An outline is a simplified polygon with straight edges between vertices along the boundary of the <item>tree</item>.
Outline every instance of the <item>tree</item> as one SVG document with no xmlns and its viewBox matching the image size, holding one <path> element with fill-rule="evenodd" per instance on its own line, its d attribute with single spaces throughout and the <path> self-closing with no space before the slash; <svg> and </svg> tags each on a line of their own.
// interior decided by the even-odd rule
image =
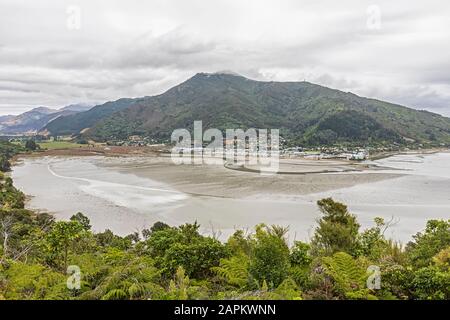
<svg viewBox="0 0 450 320">
<path fill-rule="evenodd" d="M 167 270 L 171 275 L 180 266 L 182 266 L 188 276 L 195 278 L 204 278 L 212 273 L 211 268 L 219 265 L 221 259 L 227 256 L 224 245 L 217 240 L 210 237 L 202 237 L 191 243 L 187 242 L 183 243 L 174 243 L 165 253 L 162 264 L 163 270 Z"/>
<path fill-rule="evenodd" d="M 46 230 L 48 225 L 42 223 L 43 221 L 37 219 L 37 215 L 28 210 L 22 209 L 11 209 L 9 210 L 0 210 L 0 253 L 3 262 L 7 261 L 15 261 L 22 260 L 27 261 L 31 257 L 35 258 L 40 255 L 41 250 L 40 246 L 42 243 L 43 235 Z"/>
<path fill-rule="evenodd" d="M 12 179 L 9 177 L 5 177 L 0 172 L 0 209 L 7 210 L 16 209 L 20 209 L 24 208 L 25 196 L 22 192 L 14 187 Z"/>
<path fill-rule="evenodd" d="M 425 231 L 422 233 L 418 233 L 413 237 L 414 241 L 408 243 L 406 247 L 406 253 L 409 261 L 413 266 L 417 268 L 429 266 L 432 260 L 432 257 L 450 245 L 450 220 L 431 220 L 427 222 Z"/>
<path fill-rule="evenodd" d="M 190 283 L 189 277 L 185 275 L 185 270 L 180 266 L 177 270 L 173 280 L 170 281 L 169 288 L 169 295 L 170 299 L 175 300 L 184 300 L 188 299 L 188 290 Z"/>
<path fill-rule="evenodd" d="M 310 278 L 309 278 L 311 263 L 313 260 L 309 253 L 310 251 L 310 245 L 306 243 L 299 241 L 295 241 L 293 247 L 291 248 L 290 259 L 291 268 L 290 269 L 290 276 L 300 287 L 305 288 L 310 285 Z"/>
<path fill-rule="evenodd" d="M 144 240 L 148 240 L 150 237 L 152 233 L 159 231 L 160 231 L 171 228 L 170 227 L 170 226 L 165 223 L 158 221 L 153 224 L 153 226 L 149 229 L 143 229 L 141 233 L 144 239 Z"/>
<path fill-rule="evenodd" d="M 158 221 L 154 223 L 150 230 L 151 232 L 155 232 L 160 231 L 171 227 L 165 223 Z"/>
<path fill-rule="evenodd" d="M 414 298 L 426 300 L 446 300 L 450 299 L 450 271 L 443 271 L 438 268 L 433 266 L 429 266 L 418 270 L 414 273 L 414 277 L 411 284 L 413 290 Z"/>
<path fill-rule="evenodd" d="M 132 243 L 130 239 L 121 237 L 114 234 L 111 230 L 108 229 L 103 232 L 94 234 L 94 238 L 96 239 L 98 245 L 105 248 L 111 247 L 118 248 L 122 250 L 126 250 L 132 247 Z"/>
<path fill-rule="evenodd" d="M 450 246 L 449 246 L 442 250 L 436 255 L 432 259 L 435 266 L 443 270 L 450 270 Z"/>
<path fill-rule="evenodd" d="M 330 198 L 317 201 L 320 210 L 324 215 L 318 222 L 319 226 L 317 227 L 311 244 L 314 255 L 330 255 L 336 252 L 342 251 L 354 255 L 355 253 L 355 246 L 357 242 L 358 232 L 360 226 L 357 221 L 355 216 L 349 213 L 346 205 L 335 201 Z"/>
<path fill-rule="evenodd" d="M 83 226 L 80 222 L 76 221 L 59 221 L 54 223 L 51 230 L 47 235 L 46 239 L 50 256 L 51 262 L 55 262 L 58 266 L 58 260 L 62 258 L 62 269 L 66 270 L 67 266 L 68 254 L 69 248 L 74 245 L 74 243 L 82 237 L 84 231 L 85 231 Z"/>
<path fill-rule="evenodd" d="M 82 213 L 80 212 L 78 212 L 69 219 L 72 221 L 77 221 L 81 224 L 84 229 L 84 230 L 88 231 L 91 229 L 90 220 L 89 218 Z"/>
<path fill-rule="evenodd" d="M 234 255 L 244 255 L 248 256 L 251 254 L 252 248 L 252 240 L 249 236 L 245 236 L 243 230 L 237 230 L 233 235 L 229 237 L 226 243 L 226 246 L 230 253 Z"/>
<path fill-rule="evenodd" d="M 38 149 L 38 145 L 36 143 L 33 139 L 29 139 L 31 140 L 27 140 L 25 144 L 25 147 L 27 150 L 36 151 L 34 150 Z"/>
<path fill-rule="evenodd" d="M 310 249 L 310 245 L 306 243 L 299 241 L 295 241 L 293 246 L 291 250 L 290 259 L 291 265 L 294 265 L 303 267 L 307 266 L 311 263 L 312 259 L 310 255 L 309 254 Z"/>
<path fill-rule="evenodd" d="M 356 256 L 364 256 L 369 258 L 373 261 L 376 261 L 381 258 L 385 254 L 387 254 L 390 248 L 390 244 L 384 237 L 385 230 L 390 226 L 390 222 L 386 223 L 383 218 L 378 217 L 374 219 L 376 226 L 368 229 L 358 235 L 357 242 Z"/>
<path fill-rule="evenodd" d="M 69 299 L 69 293 L 66 286 L 66 281 L 67 277 L 63 274 L 53 271 L 42 265 L 29 263 L 13 262 L 4 270 L 4 274 L 7 280 L 4 292 L 5 299 L 20 300 L 34 299 L 37 300 L 44 300 Z"/>
<path fill-rule="evenodd" d="M 9 215 L 4 215 L 0 216 L 0 239 L 2 239 L 3 240 L 2 245 L 2 254 L 0 260 L 0 265 L 2 265 L 8 256 L 8 249 L 9 249 L 8 245 L 8 241 L 10 237 L 12 232 L 13 222 L 13 216 Z"/>
<path fill-rule="evenodd" d="M 0 171 L 5 172 L 9 171 L 11 169 L 11 165 L 7 157 L 3 155 L 0 155 Z"/>
<path fill-rule="evenodd" d="M 227 250 L 225 246 L 217 240 L 210 237 L 206 237 L 199 234 L 198 230 L 200 226 L 196 223 L 182 225 L 177 228 L 164 227 L 157 231 L 152 231 L 147 241 L 146 239 L 147 248 L 147 252 L 156 259 L 163 272 L 167 275 L 171 275 L 176 272 L 178 267 L 182 266 L 187 275 L 191 277 L 198 277 L 202 278 L 212 274 L 211 268 L 219 265 L 220 259 L 228 256 Z"/>
<path fill-rule="evenodd" d="M 260 225 L 256 227 L 255 242 L 252 252 L 251 260 L 249 270 L 252 276 L 260 283 L 264 281 L 273 288 L 278 286 L 288 275 L 290 263 L 289 262 L 289 249 L 284 238 L 284 234 L 279 232 L 280 229 L 275 227 L 270 228 L 264 225 Z"/>
<path fill-rule="evenodd" d="M 148 253 L 153 257 L 162 257 L 170 247 L 177 243 L 181 243 L 183 239 L 181 234 L 177 228 L 170 228 L 162 230 L 156 232 L 152 232 L 150 237 L 146 241 L 148 249 Z"/>
<path fill-rule="evenodd" d="M 133 243 L 138 243 L 140 241 L 140 237 L 138 232 L 134 232 L 130 234 L 125 237 L 125 239 L 126 239 Z"/>
</svg>

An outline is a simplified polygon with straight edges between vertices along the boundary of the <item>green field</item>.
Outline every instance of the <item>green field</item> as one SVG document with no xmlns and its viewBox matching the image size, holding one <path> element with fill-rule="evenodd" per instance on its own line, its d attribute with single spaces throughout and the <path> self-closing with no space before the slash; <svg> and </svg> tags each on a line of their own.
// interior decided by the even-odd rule
<svg viewBox="0 0 450 320">
<path fill-rule="evenodd" d="M 76 148 L 84 146 L 87 146 L 85 145 L 84 145 L 67 141 L 50 141 L 48 142 L 40 142 L 38 143 L 41 149 L 46 149 L 50 150 L 59 149 Z"/>
</svg>

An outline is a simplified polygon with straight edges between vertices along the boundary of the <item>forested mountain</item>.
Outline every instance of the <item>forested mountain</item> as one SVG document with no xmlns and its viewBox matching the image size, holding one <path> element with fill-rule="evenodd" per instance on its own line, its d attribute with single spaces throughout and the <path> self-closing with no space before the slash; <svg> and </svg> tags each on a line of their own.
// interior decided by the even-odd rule
<svg viewBox="0 0 450 320">
<path fill-rule="evenodd" d="M 161 139 L 168 139 L 173 130 L 179 128 L 192 129 L 194 120 L 203 120 L 203 128 L 279 128 L 285 138 L 298 142 L 311 145 L 343 143 L 401 143 L 410 142 L 444 144 L 450 143 L 450 119 L 430 112 L 411 109 L 403 106 L 367 98 L 306 82 L 265 82 L 252 80 L 235 74 L 223 73 L 198 73 L 193 77 L 160 95 L 135 99 L 122 99 L 95 107 L 89 111 L 73 115 L 60 117 L 44 127 L 52 134 L 77 134 L 81 132 L 87 137 L 100 141 L 123 139 L 136 134 Z"/>
<path fill-rule="evenodd" d="M 101 120 L 111 115 L 116 112 L 128 107 L 136 100 L 134 99 L 123 98 L 116 101 L 107 102 L 101 105 L 98 105 L 85 112 L 59 117 L 59 118 L 51 122 L 41 130 L 47 132 L 53 135 L 66 135 L 77 134 L 86 129 L 89 128 Z"/>
<path fill-rule="evenodd" d="M 194 120 L 203 120 L 203 128 L 280 128 L 283 136 L 310 144 L 327 144 L 341 142 L 399 142 L 408 141 L 450 143 L 450 119 L 430 112 L 414 110 L 406 107 L 372 99 L 363 98 L 351 93 L 347 93 L 306 82 L 262 82 L 231 74 L 213 74 L 199 73 L 190 79 L 160 95 L 138 99 L 129 107 L 100 121 L 85 134 L 98 140 L 124 139 L 133 134 L 138 134 L 160 138 L 168 138 L 175 128 L 192 128 Z"/>
</svg>

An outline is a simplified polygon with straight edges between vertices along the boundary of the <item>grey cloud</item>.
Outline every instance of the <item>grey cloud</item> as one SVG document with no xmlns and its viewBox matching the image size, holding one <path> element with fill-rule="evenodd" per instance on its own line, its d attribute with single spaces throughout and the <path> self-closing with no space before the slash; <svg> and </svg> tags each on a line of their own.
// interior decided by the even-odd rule
<svg viewBox="0 0 450 320">
<path fill-rule="evenodd" d="M 374 2 L 366 0 L 322 1 L 277 0 L 263 0 L 252 2 L 234 0 L 196 1 L 169 0 L 162 2 L 130 0 L 126 3 L 113 0 L 103 3 L 80 0 L 75 3 L 83 10 L 81 30 L 71 31 L 66 28 L 66 9 L 73 1 L 36 0 L 32 2 L 3 0 L 0 25 L 0 115 L 15 105 L 19 108 L 40 105 L 59 106 L 72 103 L 112 100 L 122 97 L 135 97 L 160 93 L 198 72 L 213 72 L 219 70 L 232 70 L 255 79 L 285 81 L 306 80 L 354 93 L 448 114 L 450 98 L 449 60 L 447 54 L 450 48 L 450 23 L 446 17 L 450 4 L 434 0 L 423 3 L 400 0 L 395 2 L 384 0 L 376 1 L 381 10 L 381 30 L 367 30 L 367 7 Z"/>
<path fill-rule="evenodd" d="M 149 33 L 128 41 L 120 50 L 119 47 L 111 57 L 107 57 L 105 63 L 112 67 L 123 68 L 150 67 L 185 66 L 191 64 L 199 56 L 205 57 L 215 50 L 217 44 L 211 41 L 207 41 L 198 39 L 194 36 L 179 28 L 160 36 L 156 37 Z"/>
</svg>

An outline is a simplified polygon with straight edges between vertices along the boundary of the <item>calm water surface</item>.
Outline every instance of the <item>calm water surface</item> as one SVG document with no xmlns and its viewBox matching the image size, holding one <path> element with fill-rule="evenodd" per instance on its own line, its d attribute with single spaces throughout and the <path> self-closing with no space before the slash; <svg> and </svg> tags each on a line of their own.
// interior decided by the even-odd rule
<svg viewBox="0 0 450 320">
<path fill-rule="evenodd" d="M 269 199 L 265 200 L 244 200 L 201 197 L 192 197 L 173 189 L 168 185 L 135 175 L 122 173 L 100 165 L 103 161 L 120 161 L 97 157 L 25 159 L 22 164 L 15 167 L 12 174 L 16 186 L 32 197 L 28 204 L 29 208 L 49 211 L 60 219 L 67 219 L 76 212 L 81 211 L 90 217 L 94 229 L 99 232 L 108 229 L 123 235 L 151 226 L 155 221 L 164 221 L 170 224 L 198 221 L 203 227 L 203 231 L 219 233 L 225 238 L 237 228 L 250 228 L 261 222 L 288 225 L 291 231 L 291 238 L 306 240 L 311 236 L 315 226 L 315 220 L 320 216 L 315 203 L 319 199 L 330 196 L 346 203 L 355 214 L 363 227 L 373 226 L 373 217 L 380 216 L 388 220 L 392 219 L 395 223 L 388 231 L 387 236 L 405 242 L 411 239 L 412 235 L 423 229 L 427 219 L 450 219 L 450 152 L 429 155 L 400 155 L 376 161 L 374 163 L 396 169 L 401 169 L 405 176 L 373 183 L 362 184 L 348 188 L 301 196 L 294 200 Z"/>
</svg>

